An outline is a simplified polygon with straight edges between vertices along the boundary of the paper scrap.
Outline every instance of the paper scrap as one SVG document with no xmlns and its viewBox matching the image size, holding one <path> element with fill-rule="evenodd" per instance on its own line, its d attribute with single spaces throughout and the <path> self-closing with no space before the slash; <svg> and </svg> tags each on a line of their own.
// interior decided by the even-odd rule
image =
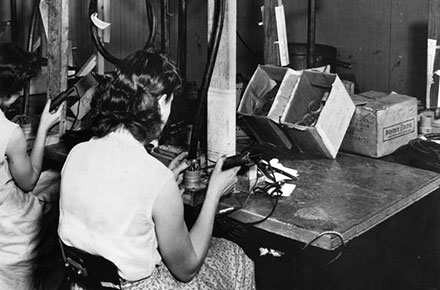
<svg viewBox="0 0 440 290">
<path fill-rule="evenodd" d="M 101 30 L 105 30 L 107 28 L 112 24 L 107 22 L 106 22 L 99 19 L 98 17 L 98 13 L 96 12 L 90 16 L 91 20 L 96 27 Z"/>
<path fill-rule="evenodd" d="M 272 167 L 285 171 L 285 172 L 290 174 L 296 177 L 298 177 L 298 170 L 286 167 L 280 163 L 279 159 L 275 158 L 274 158 L 270 160 L 269 163 Z M 285 179 L 285 176 L 281 174 L 279 175 L 284 176 Z"/>
<path fill-rule="evenodd" d="M 259 248 L 260 256 L 271 255 L 275 257 L 281 257 L 286 253 L 277 250 L 266 248 L 261 247 Z"/>
</svg>

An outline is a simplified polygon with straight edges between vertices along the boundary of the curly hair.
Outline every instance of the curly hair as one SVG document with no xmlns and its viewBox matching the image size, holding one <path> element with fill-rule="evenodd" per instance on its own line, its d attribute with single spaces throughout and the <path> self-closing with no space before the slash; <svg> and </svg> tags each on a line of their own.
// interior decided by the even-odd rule
<svg viewBox="0 0 440 290">
<path fill-rule="evenodd" d="M 149 142 L 160 135 L 162 126 L 161 114 L 158 102 L 159 98 L 165 94 L 167 102 L 181 86 L 181 79 L 177 69 L 164 53 L 141 50 L 132 53 L 122 60 L 115 69 L 112 75 L 104 78 L 97 87 L 91 103 L 91 130 L 96 137 L 103 137 L 119 128 L 124 127 L 140 142 Z"/>
<path fill-rule="evenodd" d="M 0 46 L 0 98 L 4 98 L 8 99 L 11 95 L 15 94 L 21 91 L 29 80 L 34 77 L 39 73 L 41 65 L 40 59 L 35 54 L 25 51 L 21 48 L 11 43 L 2 43 Z"/>
</svg>

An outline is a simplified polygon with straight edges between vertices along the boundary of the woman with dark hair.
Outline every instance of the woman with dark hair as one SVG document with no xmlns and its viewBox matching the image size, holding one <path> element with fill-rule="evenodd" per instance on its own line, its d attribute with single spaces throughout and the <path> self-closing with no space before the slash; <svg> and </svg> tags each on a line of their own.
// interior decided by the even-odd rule
<svg viewBox="0 0 440 290">
<path fill-rule="evenodd" d="M 213 223 L 220 198 L 236 181 L 237 168 L 221 171 L 224 158 L 219 159 L 210 178 L 205 200 L 198 218 L 192 228 L 188 230 L 184 221 L 183 204 L 177 181 L 181 172 L 188 166 L 184 163 L 172 162 L 172 171 L 146 152 L 144 146 L 159 136 L 169 116 L 172 101 L 181 81 L 175 66 L 162 54 L 138 50 L 126 57 L 116 69 L 114 75 L 104 81 L 98 86 L 92 101 L 91 118 L 95 137 L 74 147 L 68 157 L 62 171 L 61 185 L 59 235 L 64 243 L 94 255 L 101 256 L 114 263 L 118 269 L 122 289 L 255 289 L 253 263 L 238 246 L 227 240 L 212 238 Z"/>
<path fill-rule="evenodd" d="M 19 125 L 8 120 L 2 110 L 15 102 L 26 83 L 39 72 L 39 63 L 37 57 L 33 54 L 26 52 L 19 47 L 8 43 L 0 44 L 0 289 L 10 290 L 23 289 L 34 289 L 32 283 L 35 251 L 39 241 L 39 234 L 41 230 L 41 220 L 47 208 L 45 206 L 51 197 L 49 192 L 37 196 L 34 190 L 41 176 L 45 140 L 49 129 L 59 120 L 61 111 L 59 110 L 53 114 L 49 113 L 50 100 L 48 100 L 42 114 L 30 156 L 28 154 L 25 136 Z"/>
</svg>

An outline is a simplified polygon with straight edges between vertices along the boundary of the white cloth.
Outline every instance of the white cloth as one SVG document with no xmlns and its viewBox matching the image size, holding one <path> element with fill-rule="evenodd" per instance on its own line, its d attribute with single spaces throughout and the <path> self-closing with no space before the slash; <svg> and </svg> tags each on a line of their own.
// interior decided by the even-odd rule
<svg viewBox="0 0 440 290">
<path fill-rule="evenodd" d="M 137 141 L 127 130 L 119 130 L 101 138 L 94 138 L 89 141 L 75 146 L 70 152 L 62 171 L 60 206 L 60 219 L 58 233 L 64 243 L 92 254 L 99 255 L 113 262 L 118 268 L 120 277 L 131 281 L 141 279 L 150 275 L 161 260 L 156 239 L 154 223 L 152 219 L 152 208 L 157 195 L 162 191 L 165 184 L 168 188 L 172 184 L 177 187 L 172 172 L 156 159 L 148 154 L 142 144 Z"/>
</svg>

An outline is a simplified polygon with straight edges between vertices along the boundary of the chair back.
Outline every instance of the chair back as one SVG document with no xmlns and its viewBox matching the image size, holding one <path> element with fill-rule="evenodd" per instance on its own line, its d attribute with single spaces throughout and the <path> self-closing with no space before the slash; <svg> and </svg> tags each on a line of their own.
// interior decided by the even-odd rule
<svg viewBox="0 0 440 290">
<path fill-rule="evenodd" d="M 66 274 L 69 284 L 75 283 L 87 290 L 107 290 L 120 289 L 120 281 L 117 267 L 110 261 L 102 257 L 90 254 L 79 249 L 65 245 L 59 238 L 59 241 L 62 255 L 66 269 Z"/>
</svg>

